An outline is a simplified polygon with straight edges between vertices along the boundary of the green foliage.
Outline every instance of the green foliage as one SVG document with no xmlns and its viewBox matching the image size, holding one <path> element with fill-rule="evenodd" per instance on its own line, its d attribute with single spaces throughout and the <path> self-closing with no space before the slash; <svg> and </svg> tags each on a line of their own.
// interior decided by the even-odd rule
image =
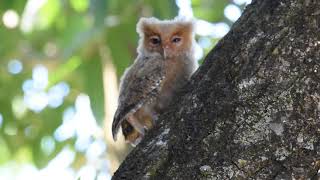
<svg viewBox="0 0 320 180">
<path fill-rule="evenodd" d="M 3 119 L 0 130 L 0 163 L 5 163 L 11 159 L 18 159 L 23 162 L 33 162 L 39 167 L 43 167 L 67 144 L 74 145 L 74 137 L 69 140 L 60 142 L 53 138 L 56 129 L 62 124 L 63 113 L 67 107 L 73 106 L 76 97 L 81 93 L 85 93 L 89 95 L 93 112 L 97 120 L 101 125 L 104 115 L 103 68 L 104 61 L 99 51 L 103 47 L 107 46 L 111 50 L 110 59 L 115 65 L 119 76 L 132 61 L 135 55 L 135 49 L 137 38 L 135 31 L 135 25 L 140 15 L 139 9 L 148 7 L 153 9 L 159 17 L 174 17 L 176 8 L 171 1 L 141 1 L 137 2 L 93 0 L 73 0 L 67 1 L 47 0 L 36 13 L 31 21 L 31 28 L 24 30 L 22 26 L 11 29 L 1 25 L 0 30 L 1 41 L 0 48 L 1 61 L 0 72 L 0 112 Z M 22 88 L 27 79 L 32 79 L 32 71 L 36 64 L 43 64 L 49 70 L 49 83 L 44 91 L 48 92 L 51 87 L 62 81 L 66 81 L 72 89 L 61 106 L 54 108 L 47 107 L 37 113 L 27 108 L 24 102 L 25 93 Z M 20 16 L 20 23 L 26 10 L 26 1 L 8 1 L 1 2 L 0 12 L 1 16 L 8 10 L 13 10 Z M 7 69 L 8 63 L 13 59 L 18 59 L 23 65 L 23 71 L 18 74 L 10 74 Z M 43 144 L 46 139 L 55 145 L 51 152 L 46 151 Z M 115 24 L 107 24 L 110 17 L 114 17 Z"/>
<path fill-rule="evenodd" d="M 224 7 L 229 3 L 228 1 L 214 0 L 192 0 L 192 4 L 195 16 L 201 19 L 203 19 L 207 20 L 211 22 L 216 22 L 224 20 Z"/>
</svg>

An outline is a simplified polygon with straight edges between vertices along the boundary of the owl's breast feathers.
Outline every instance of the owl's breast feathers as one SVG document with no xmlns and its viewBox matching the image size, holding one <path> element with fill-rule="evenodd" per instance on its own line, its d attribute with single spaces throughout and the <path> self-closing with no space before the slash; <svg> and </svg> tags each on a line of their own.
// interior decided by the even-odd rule
<svg viewBox="0 0 320 180">
<path fill-rule="evenodd" d="M 165 76 L 164 65 L 164 60 L 160 57 L 138 57 L 134 63 L 125 73 L 122 80 L 122 84 L 120 85 L 120 89 L 119 104 L 116 112 L 114 118 L 112 126 L 112 131 L 113 139 L 116 140 L 116 136 L 119 130 L 121 124 L 123 120 L 125 120 L 128 115 L 135 112 L 145 104 L 149 104 L 155 100 L 161 88 L 163 80 Z"/>
</svg>

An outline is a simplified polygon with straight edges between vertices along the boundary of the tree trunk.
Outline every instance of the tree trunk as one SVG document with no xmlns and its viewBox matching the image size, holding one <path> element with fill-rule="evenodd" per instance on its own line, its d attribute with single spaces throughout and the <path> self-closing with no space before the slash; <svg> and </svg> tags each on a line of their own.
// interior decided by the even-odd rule
<svg viewBox="0 0 320 180">
<path fill-rule="evenodd" d="M 320 47 L 320 0 L 255 0 L 246 9 L 241 17 L 233 26 L 231 30 L 216 46 L 208 55 L 204 63 L 193 76 L 190 82 L 179 94 L 165 113 L 161 115 L 158 124 L 128 156 L 114 175 L 113 179 L 262 179 L 316 179 L 320 178 Z"/>
</svg>

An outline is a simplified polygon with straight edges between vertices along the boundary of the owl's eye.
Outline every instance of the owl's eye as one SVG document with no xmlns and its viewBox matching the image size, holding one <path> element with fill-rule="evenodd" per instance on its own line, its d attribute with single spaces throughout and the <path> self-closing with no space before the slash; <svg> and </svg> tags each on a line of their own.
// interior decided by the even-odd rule
<svg viewBox="0 0 320 180">
<path fill-rule="evenodd" d="M 177 43 L 181 41 L 181 38 L 179 37 L 174 37 L 172 40 L 173 43 Z"/>
<path fill-rule="evenodd" d="M 159 45 L 161 42 L 160 38 L 156 36 L 152 36 L 150 39 L 150 42 L 154 45 Z"/>
</svg>

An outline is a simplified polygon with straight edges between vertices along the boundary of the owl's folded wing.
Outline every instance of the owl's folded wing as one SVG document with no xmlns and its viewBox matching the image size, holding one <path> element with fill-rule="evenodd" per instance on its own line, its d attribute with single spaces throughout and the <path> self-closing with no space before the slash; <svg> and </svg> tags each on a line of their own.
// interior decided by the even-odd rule
<svg viewBox="0 0 320 180">
<path fill-rule="evenodd" d="M 116 136 L 119 130 L 121 124 L 124 119 L 130 114 L 135 112 L 142 106 L 146 103 L 149 103 L 155 100 L 161 88 L 162 82 L 164 78 L 164 63 L 162 59 L 150 58 L 144 59 L 137 59 L 130 69 L 127 70 L 123 78 L 120 86 L 120 90 L 119 103 L 118 108 L 115 114 L 112 126 L 112 131 L 113 139 L 116 140 Z"/>
</svg>

